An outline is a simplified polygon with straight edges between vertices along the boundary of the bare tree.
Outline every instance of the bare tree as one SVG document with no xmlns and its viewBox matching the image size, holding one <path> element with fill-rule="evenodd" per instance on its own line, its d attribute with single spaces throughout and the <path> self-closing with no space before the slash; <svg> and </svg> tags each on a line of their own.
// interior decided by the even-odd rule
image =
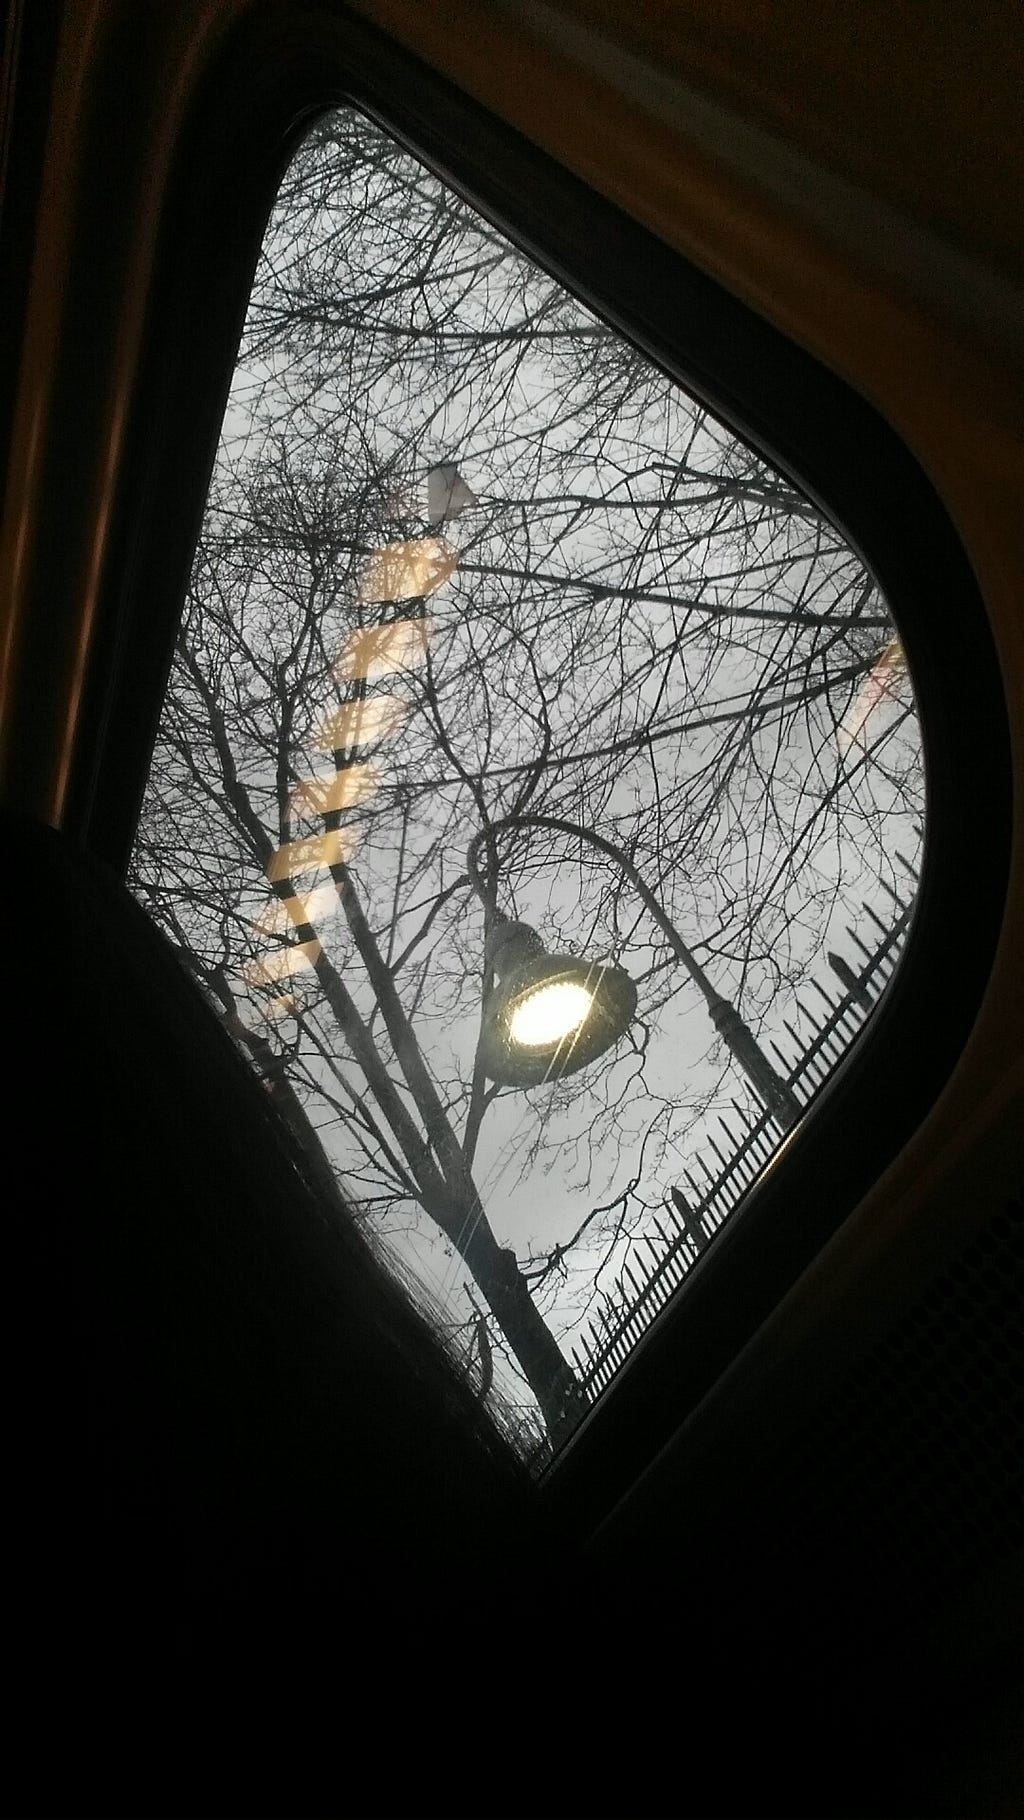
<svg viewBox="0 0 1024 1820">
<path fill-rule="evenodd" d="M 574 1379 L 547 1320 L 573 1267 L 591 1282 L 602 1256 L 656 1204 L 681 1133 L 717 1090 L 702 1007 L 627 879 L 639 873 L 749 1020 L 765 1025 L 825 942 L 831 917 L 891 865 L 892 832 L 921 817 L 921 761 L 911 700 L 886 606 L 857 556 L 813 505 L 358 113 L 327 118 L 298 152 L 267 236 L 183 621 L 134 862 L 135 887 L 184 953 L 296 1126 L 308 1121 L 353 1205 L 383 1230 L 433 1230 L 478 1286 L 494 1323 L 485 1342 L 476 1305 L 465 1322 L 491 1381 L 491 1342 L 509 1349 L 553 1429 L 574 1412 Z M 536 925 L 553 945 L 628 959 L 641 995 L 634 1031 L 588 1074 L 524 1100 L 487 1082 L 476 1055 L 481 1006 L 491 985 L 483 960 L 484 913 L 465 871 L 466 847 L 482 830 L 494 901 Z M 491 1221 L 503 1180 L 532 1168 L 582 1208 L 565 1239 L 520 1261 Z M 597 828 L 629 863 L 623 871 L 526 816 Z M 692 1058 L 691 1087 L 665 1066 L 668 1048 Z"/>
</svg>

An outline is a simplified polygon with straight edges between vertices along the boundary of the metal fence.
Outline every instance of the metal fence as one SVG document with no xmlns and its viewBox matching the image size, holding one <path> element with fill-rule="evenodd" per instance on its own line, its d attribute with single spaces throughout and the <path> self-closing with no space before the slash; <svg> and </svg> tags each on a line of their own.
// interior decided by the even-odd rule
<svg viewBox="0 0 1024 1820">
<path fill-rule="evenodd" d="M 671 1191 L 661 1216 L 650 1215 L 650 1231 L 633 1241 L 630 1256 L 612 1288 L 605 1292 L 571 1356 L 587 1400 L 595 1401 L 697 1260 L 735 1210 L 778 1147 L 782 1131 L 771 1114 L 758 1104 L 733 1100 L 730 1115 L 719 1114 L 716 1130 L 707 1133 L 707 1146 Z M 849 1049 L 893 975 L 914 907 L 888 885 L 884 887 L 894 901 L 895 919 L 888 926 L 870 905 L 862 906 L 875 938 L 872 946 L 853 927 L 847 931 L 854 959 L 833 952 L 826 955 L 832 977 L 844 988 L 840 995 L 814 978 L 809 984 L 821 1003 L 795 1000 L 803 1029 L 788 1021 L 783 1025 L 791 1048 L 771 1042 L 782 1076 L 805 1108 Z"/>
</svg>

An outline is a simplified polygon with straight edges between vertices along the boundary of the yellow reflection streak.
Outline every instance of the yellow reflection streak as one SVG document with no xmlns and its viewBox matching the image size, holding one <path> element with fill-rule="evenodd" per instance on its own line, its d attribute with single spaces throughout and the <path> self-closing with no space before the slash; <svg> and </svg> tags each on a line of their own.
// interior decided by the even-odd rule
<svg viewBox="0 0 1024 1820">
<path fill-rule="evenodd" d="M 246 965 L 243 970 L 243 978 L 248 986 L 261 986 L 275 983 L 315 964 L 322 955 L 321 944 L 315 940 L 280 948 Z"/>
<path fill-rule="evenodd" d="M 315 777 L 298 784 L 292 792 L 289 803 L 289 813 L 296 816 L 321 815 L 360 805 L 370 798 L 378 786 L 379 774 L 375 766 L 368 764 L 353 764 L 329 775 Z"/>
<path fill-rule="evenodd" d="M 879 655 L 863 683 L 837 735 L 837 747 L 840 757 L 846 757 L 856 745 L 864 746 L 863 734 L 867 723 L 874 711 L 885 698 L 892 697 L 894 685 L 906 671 L 906 660 L 900 640 L 895 637 Z"/>
<path fill-rule="evenodd" d="M 341 907 L 337 887 L 332 879 L 319 886 L 311 893 L 304 895 L 295 894 L 285 898 L 274 897 L 256 925 L 257 933 L 269 936 L 282 936 L 291 927 L 301 928 L 308 925 L 316 925 L 327 920 Z"/>
<path fill-rule="evenodd" d="M 408 714 L 411 704 L 395 696 L 377 696 L 347 703 L 321 723 L 315 736 L 318 748 L 329 751 L 352 748 L 373 743 L 396 729 Z"/>
<path fill-rule="evenodd" d="M 425 660 L 432 631 L 432 621 L 428 618 L 395 620 L 384 625 L 353 630 L 346 638 L 334 668 L 334 676 L 338 681 L 362 680 L 375 681 L 387 676 L 422 664 Z"/>
<path fill-rule="evenodd" d="M 331 865 L 348 863 L 359 845 L 358 833 L 341 828 L 328 831 L 322 835 L 284 844 L 272 855 L 266 870 L 269 881 L 274 883 L 293 878 L 304 872 Z"/>
<path fill-rule="evenodd" d="M 265 1004 L 264 1011 L 266 1016 L 275 1021 L 279 1021 L 290 1015 L 296 1010 L 297 1000 L 291 994 L 279 994 Z"/>
<path fill-rule="evenodd" d="M 459 553 L 443 538 L 428 537 L 383 546 L 369 557 L 359 582 L 357 599 L 365 605 L 427 597 L 437 591 L 458 567 Z"/>
</svg>

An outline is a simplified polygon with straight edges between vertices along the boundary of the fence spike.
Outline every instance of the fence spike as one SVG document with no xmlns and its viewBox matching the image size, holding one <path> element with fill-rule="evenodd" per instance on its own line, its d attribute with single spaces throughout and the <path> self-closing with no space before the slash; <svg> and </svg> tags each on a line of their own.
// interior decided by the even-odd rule
<svg viewBox="0 0 1024 1820">
<path fill-rule="evenodd" d="M 871 905 L 866 900 L 862 903 L 864 911 L 870 919 L 883 934 L 887 937 L 890 931 L 885 924 L 879 917 Z"/>
<path fill-rule="evenodd" d="M 890 898 L 894 901 L 901 911 L 906 911 L 907 907 L 906 901 L 901 898 L 891 883 L 886 878 L 880 878 L 879 883 L 881 887 Z"/>
<path fill-rule="evenodd" d="M 673 1242 L 662 1226 L 660 1221 L 656 1215 L 651 1215 L 660 1235 L 664 1242 L 667 1248 L 671 1249 Z"/>
</svg>

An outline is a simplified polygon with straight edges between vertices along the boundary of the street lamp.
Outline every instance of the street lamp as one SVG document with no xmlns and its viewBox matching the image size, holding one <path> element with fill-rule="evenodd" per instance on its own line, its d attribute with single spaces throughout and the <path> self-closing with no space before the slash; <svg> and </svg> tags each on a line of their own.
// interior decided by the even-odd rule
<svg viewBox="0 0 1024 1820">
<path fill-rule="evenodd" d="M 602 966 L 567 953 L 548 954 L 537 931 L 527 924 L 509 919 L 488 909 L 492 919 L 486 945 L 486 961 L 498 980 L 484 1008 L 479 1055 L 485 1075 L 501 1084 L 522 1088 L 565 1077 L 596 1059 L 620 1038 L 633 1018 L 637 1000 L 636 988 L 626 971 L 615 965 Z M 468 864 L 473 882 L 484 896 L 471 848 Z"/>
<path fill-rule="evenodd" d="M 626 972 L 617 966 L 601 966 L 570 954 L 547 955 L 538 932 L 499 913 L 479 868 L 480 845 L 510 828 L 540 828 L 577 838 L 612 860 L 626 877 L 703 996 L 714 1026 L 771 1115 L 784 1130 L 801 1114 L 800 1102 L 774 1067 L 734 1005 L 717 992 L 706 973 L 626 854 L 618 846 L 581 825 L 542 815 L 526 814 L 504 818 L 475 834 L 467 853 L 467 872 L 489 918 L 486 958 L 497 979 L 484 1009 L 480 1049 L 481 1064 L 488 1077 L 504 1085 L 527 1087 L 566 1076 L 596 1059 L 623 1035 L 636 1010 L 636 987 Z"/>
</svg>

